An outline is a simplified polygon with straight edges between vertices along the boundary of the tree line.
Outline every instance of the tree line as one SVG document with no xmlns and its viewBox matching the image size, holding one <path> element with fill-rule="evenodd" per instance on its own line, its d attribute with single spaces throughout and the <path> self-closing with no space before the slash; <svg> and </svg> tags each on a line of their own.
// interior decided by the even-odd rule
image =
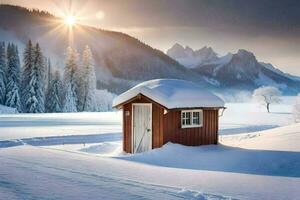
<svg viewBox="0 0 300 200">
<path fill-rule="evenodd" d="M 85 47 L 81 56 L 75 49 L 68 47 L 66 51 L 65 65 L 62 78 L 59 70 L 52 70 L 50 59 L 46 59 L 38 43 L 34 44 L 29 40 L 25 48 L 23 55 L 23 65 L 21 66 L 19 55 L 18 46 L 12 43 L 6 44 L 0 41 L 0 104 L 15 108 L 18 112 L 27 113 L 62 112 L 70 112 L 93 111 L 97 111 L 96 95 L 96 79 L 93 56 L 89 46 Z"/>
</svg>

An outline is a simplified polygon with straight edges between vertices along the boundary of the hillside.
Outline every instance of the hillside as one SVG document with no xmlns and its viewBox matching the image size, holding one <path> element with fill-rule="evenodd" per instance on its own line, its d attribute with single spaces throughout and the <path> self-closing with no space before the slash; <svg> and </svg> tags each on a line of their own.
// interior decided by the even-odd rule
<svg viewBox="0 0 300 200">
<path fill-rule="evenodd" d="M 202 79 L 201 75 L 193 73 L 162 52 L 149 46 L 134 38 L 122 33 L 103 30 L 83 25 L 77 25 L 73 30 L 73 44 L 80 52 L 85 45 L 89 45 L 93 51 L 96 65 L 96 72 L 98 83 L 98 88 L 104 88 L 117 93 L 129 88 L 133 84 L 146 80 L 157 78 L 179 78 L 192 80 L 201 83 L 204 87 L 209 84 Z M 22 50 L 29 39 L 35 42 L 39 42 L 46 56 L 51 58 L 53 63 L 60 69 L 63 68 L 65 48 L 69 45 L 68 28 L 64 24 L 62 27 L 62 21 L 48 13 L 34 10 L 32 11 L 16 6 L 0 5 L 0 41 L 11 42 L 17 43 Z"/>
</svg>

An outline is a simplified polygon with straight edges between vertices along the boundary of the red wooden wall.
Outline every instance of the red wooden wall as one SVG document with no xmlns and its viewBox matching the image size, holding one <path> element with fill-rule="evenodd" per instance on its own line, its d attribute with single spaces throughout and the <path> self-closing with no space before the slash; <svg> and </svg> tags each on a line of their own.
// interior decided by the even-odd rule
<svg viewBox="0 0 300 200">
<path fill-rule="evenodd" d="M 214 110 L 212 109 L 208 110 L 204 109 L 203 112 L 203 127 L 187 128 L 181 128 L 181 111 L 171 111 L 167 113 L 164 117 L 164 125 L 163 129 L 164 135 L 164 143 L 170 142 L 177 143 L 190 146 L 194 146 L 206 144 L 217 144 L 218 140 L 218 110 Z"/>
<path fill-rule="evenodd" d="M 140 96 L 140 98 L 135 99 L 123 105 L 123 150 L 126 152 L 131 153 L 132 129 L 132 103 L 152 103 L 152 148 L 157 148 L 170 141 L 176 143 L 192 146 L 200 145 L 205 144 L 217 144 L 218 140 L 218 109 L 203 109 L 203 127 L 191 128 L 181 128 L 181 110 L 170 110 L 164 115 L 164 108 L 158 104 L 143 96 Z M 129 113 L 129 115 L 126 115 L 126 112 Z"/>
</svg>

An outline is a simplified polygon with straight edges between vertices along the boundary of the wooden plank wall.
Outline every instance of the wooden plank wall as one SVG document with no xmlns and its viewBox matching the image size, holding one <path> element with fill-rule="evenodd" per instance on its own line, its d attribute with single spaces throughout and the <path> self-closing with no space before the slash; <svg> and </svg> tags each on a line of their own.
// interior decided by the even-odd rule
<svg viewBox="0 0 300 200">
<path fill-rule="evenodd" d="M 131 134 L 131 115 L 132 113 L 131 108 L 131 104 L 125 104 L 123 108 L 123 150 L 126 152 L 131 153 L 131 139 L 132 141 Z M 126 116 L 126 111 L 127 111 L 131 114 L 128 116 Z"/>
<path fill-rule="evenodd" d="M 181 128 L 181 111 L 171 111 L 164 115 L 164 130 L 163 128 L 164 136 L 164 144 L 170 141 L 176 143 L 185 145 L 194 146 L 206 144 L 217 144 L 218 140 L 218 110 L 203 110 L 203 127 L 191 128 Z"/>
<path fill-rule="evenodd" d="M 203 127 L 193 128 L 181 128 L 181 111 L 170 111 L 166 114 L 164 114 L 164 109 L 160 106 L 154 102 L 152 102 L 142 97 L 124 105 L 123 106 L 123 150 L 126 152 L 131 153 L 132 129 L 132 103 L 152 103 L 152 148 L 157 148 L 170 141 L 176 143 L 185 145 L 194 146 L 206 144 L 218 144 L 218 110 L 203 110 Z M 131 114 L 126 117 L 126 110 Z"/>
<path fill-rule="evenodd" d="M 132 104 L 135 103 L 152 103 L 152 148 L 157 148 L 162 146 L 163 144 L 163 120 L 164 114 L 163 116 L 164 109 L 158 105 L 154 103 L 153 103 L 146 99 L 142 97 L 140 98 L 142 99 L 137 99 L 131 102 L 124 105 L 123 108 L 123 149 L 125 152 L 132 153 L 131 140 L 132 142 Z M 126 111 L 127 111 L 131 114 L 128 116 L 126 116 Z"/>
</svg>

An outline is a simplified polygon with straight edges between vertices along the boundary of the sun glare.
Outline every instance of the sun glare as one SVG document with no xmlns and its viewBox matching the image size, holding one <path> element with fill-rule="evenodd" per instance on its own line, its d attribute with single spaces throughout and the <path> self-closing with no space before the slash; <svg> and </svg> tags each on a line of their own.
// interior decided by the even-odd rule
<svg viewBox="0 0 300 200">
<path fill-rule="evenodd" d="M 64 19 L 64 23 L 69 26 L 72 26 L 76 24 L 76 17 L 71 15 L 70 16 L 66 16 Z"/>
<path fill-rule="evenodd" d="M 96 13 L 96 18 L 102 20 L 105 16 L 104 12 L 100 10 Z"/>
</svg>

